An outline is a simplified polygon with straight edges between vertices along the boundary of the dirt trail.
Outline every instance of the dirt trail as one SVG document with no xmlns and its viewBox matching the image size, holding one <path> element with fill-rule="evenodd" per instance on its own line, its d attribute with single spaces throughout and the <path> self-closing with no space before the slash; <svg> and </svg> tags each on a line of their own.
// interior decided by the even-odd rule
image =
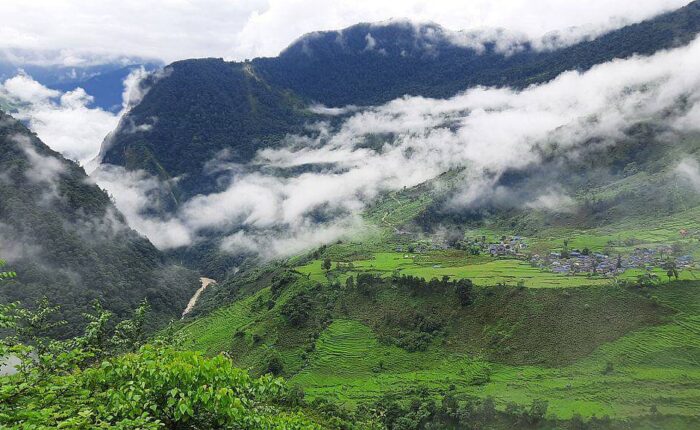
<svg viewBox="0 0 700 430">
<path fill-rule="evenodd" d="M 386 221 L 387 216 L 393 211 L 386 211 L 383 215 L 380 222 L 386 224 L 390 226 L 392 226 L 394 225 Z M 399 205 L 401 205 L 401 202 L 396 198 L 394 194 L 390 194 L 390 197 Z"/>
<path fill-rule="evenodd" d="M 201 286 L 195 293 L 189 301 L 187 305 L 182 314 L 183 318 L 192 310 L 200 296 L 209 285 L 216 283 L 215 280 L 208 278 L 200 277 Z"/>
</svg>

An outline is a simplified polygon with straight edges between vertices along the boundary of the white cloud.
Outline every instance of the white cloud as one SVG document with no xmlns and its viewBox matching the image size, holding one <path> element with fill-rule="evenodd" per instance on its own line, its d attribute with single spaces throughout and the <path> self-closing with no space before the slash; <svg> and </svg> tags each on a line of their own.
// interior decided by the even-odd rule
<svg viewBox="0 0 700 430">
<path fill-rule="evenodd" d="M 62 94 L 58 91 L 50 89 L 35 81 L 29 76 L 25 74 L 19 74 L 3 82 L 0 91 L 5 93 L 5 96 L 18 102 L 23 103 L 49 103 L 51 99 L 59 97 Z"/>
<path fill-rule="evenodd" d="M 532 201 L 525 204 L 525 207 L 533 209 L 538 209 L 559 212 L 567 212 L 573 209 L 575 205 L 575 201 L 569 196 L 559 191 L 552 189 L 548 189 Z"/>
<path fill-rule="evenodd" d="M 700 192 L 700 166 L 696 160 L 691 158 L 684 158 L 679 164 L 676 168 L 676 173 L 687 180 L 696 190 Z"/>
<path fill-rule="evenodd" d="M 366 43 L 365 50 L 369 51 L 374 50 L 377 44 L 376 40 L 372 37 L 371 33 L 367 33 L 365 37 Z"/>
<path fill-rule="evenodd" d="M 0 96 L 16 104 L 16 112 L 12 112 L 13 116 L 28 123 L 29 128 L 39 136 L 43 142 L 66 157 L 84 165 L 97 156 L 104 138 L 117 126 L 120 117 L 131 107 L 140 101 L 146 90 L 139 84 L 146 75 L 146 71 L 142 67 L 130 73 L 124 81 L 123 104 L 122 111 L 117 114 L 90 106 L 94 98 L 80 88 L 63 93 L 46 87 L 25 74 L 19 74 L 0 84 Z M 135 131 L 148 131 L 152 124 L 133 125 Z"/>
<path fill-rule="evenodd" d="M 21 150 L 25 153 L 28 162 L 28 166 L 24 173 L 26 180 L 30 183 L 42 185 L 42 193 L 38 198 L 38 202 L 42 204 L 49 205 L 53 203 L 55 198 L 59 198 L 58 180 L 61 174 L 66 171 L 66 167 L 61 160 L 55 157 L 41 154 L 35 149 L 31 142 L 29 136 L 18 134 L 11 137 L 11 140 L 18 145 Z"/>
<path fill-rule="evenodd" d="M 68 65 L 88 64 L 97 56 L 139 55 L 171 61 L 184 58 L 213 56 L 239 59 L 274 55 L 302 34 L 318 30 L 335 30 L 360 22 L 371 22 L 397 18 L 436 22 L 454 30 L 479 30 L 503 28 L 527 38 L 538 40 L 540 45 L 567 43 L 596 35 L 631 22 L 637 22 L 659 13 L 685 5 L 689 0 L 649 0 L 625 1 L 591 0 L 584 2 L 573 0 L 554 1 L 550 0 L 473 0 L 466 4 L 456 0 L 387 0 L 383 1 L 367 0 L 262 0 L 240 1 L 192 0 L 154 0 L 147 2 L 136 0 L 104 0 L 96 3 L 76 0 L 33 0 L 20 2 L 0 1 L 0 15 L 4 18 L 0 33 L 0 48 L 21 48 L 33 50 L 58 49 L 63 53 L 53 61 Z M 560 30 L 555 36 L 542 37 L 556 30 Z"/>
<path fill-rule="evenodd" d="M 363 223 L 359 217 L 351 216 L 336 220 L 332 223 L 320 223 L 307 222 L 293 230 L 253 232 L 239 231 L 224 238 L 221 244 L 222 250 L 230 252 L 249 252 L 258 254 L 267 259 L 293 255 L 316 246 L 330 243 L 339 239 L 358 239 L 370 232 L 371 228 Z"/>
<path fill-rule="evenodd" d="M 147 211 L 158 211 L 157 200 L 163 186 L 156 178 L 150 177 L 142 172 L 130 172 L 121 167 L 106 165 L 102 165 L 91 174 L 91 178 L 101 187 L 107 190 L 112 197 L 118 210 L 124 215 L 129 223 L 130 227 L 149 238 L 154 245 L 162 249 L 180 247 L 192 243 L 193 239 L 189 229 L 176 219 L 164 220 L 154 216 L 145 215 Z"/>
</svg>

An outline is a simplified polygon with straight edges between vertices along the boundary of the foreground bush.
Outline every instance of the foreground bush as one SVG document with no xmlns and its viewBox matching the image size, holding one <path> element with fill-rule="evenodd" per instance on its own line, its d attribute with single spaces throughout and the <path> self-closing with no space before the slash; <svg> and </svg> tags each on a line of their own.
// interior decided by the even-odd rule
<svg viewBox="0 0 700 430">
<path fill-rule="evenodd" d="M 111 314 L 95 302 L 93 314 L 85 314 L 88 323 L 82 336 L 66 340 L 56 340 L 44 335 L 61 322 L 51 321 L 55 308 L 42 299 L 34 312 L 15 305 L 0 305 L 0 357 L 12 357 L 19 361 L 14 375 L 0 377 L 0 428 L 43 429 L 212 429 L 288 430 L 320 428 L 291 406 L 299 404 L 299 395 L 288 387 L 282 379 L 266 376 L 253 379 L 246 370 L 235 368 L 230 360 L 223 356 L 208 358 L 197 352 L 179 350 L 160 342 L 144 345 L 143 323 L 149 306 L 144 302 L 135 312 L 133 318 L 110 326 Z"/>
<path fill-rule="evenodd" d="M 139 351 L 104 360 L 97 366 L 63 375 L 45 375 L 20 373 L 11 377 L 0 378 L 0 425 L 21 428 L 43 428 L 196 429 L 227 428 L 244 429 L 308 429 L 319 428 L 300 413 L 287 411 L 284 405 L 287 388 L 283 380 L 267 376 L 253 378 L 245 371 L 237 368 L 225 357 L 206 358 L 195 352 L 183 352 L 163 347 L 144 346 Z"/>
</svg>

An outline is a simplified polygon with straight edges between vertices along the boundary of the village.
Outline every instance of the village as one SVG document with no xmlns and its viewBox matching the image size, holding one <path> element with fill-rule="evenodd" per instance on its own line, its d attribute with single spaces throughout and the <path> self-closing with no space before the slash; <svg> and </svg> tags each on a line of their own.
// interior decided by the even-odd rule
<svg viewBox="0 0 700 430">
<path fill-rule="evenodd" d="M 627 254 L 609 254 L 598 252 L 593 252 L 586 248 L 569 250 L 566 241 L 564 248 L 560 252 L 536 253 L 528 252 L 528 246 L 523 236 L 515 235 L 513 236 L 502 236 L 498 241 L 488 241 L 485 236 L 477 237 L 471 239 L 451 240 L 441 236 L 434 237 L 429 244 L 423 243 L 406 246 L 397 246 L 395 251 L 421 254 L 433 250 L 459 249 L 467 251 L 473 255 L 489 255 L 496 258 L 511 258 L 527 261 L 533 266 L 556 273 L 569 275 L 584 274 L 612 277 L 620 275 L 629 270 L 637 269 L 649 271 L 656 269 L 671 270 L 671 273 L 695 268 L 693 255 L 678 255 L 682 249 L 669 245 L 660 245 L 654 248 L 639 247 Z M 681 238 L 687 237 L 687 231 L 681 230 Z"/>
<path fill-rule="evenodd" d="M 647 248 L 636 248 L 631 254 L 624 256 L 620 254 L 614 256 L 598 253 L 593 253 L 577 250 L 573 250 L 569 252 L 553 252 L 543 256 L 536 254 L 532 255 L 529 260 L 532 265 L 555 273 L 568 274 L 585 274 L 598 275 L 610 277 L 619 275 L 630 269 L 640 269 L 650 271 L 658 268 L 666 270 L 672 269 L 676 271 L 693 268 L 693 259 L 690 255 L 671 257 L 670 246 L 661 246 L 655 249 Z"/>
</svg>

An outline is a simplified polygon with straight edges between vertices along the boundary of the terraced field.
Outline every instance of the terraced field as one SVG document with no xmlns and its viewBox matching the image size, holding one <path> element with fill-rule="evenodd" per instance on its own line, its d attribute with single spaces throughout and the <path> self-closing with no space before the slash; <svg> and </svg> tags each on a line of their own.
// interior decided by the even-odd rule
<svg viewBox="0 0 700 430">
<path fill-rule="evenodd" d="M 257 314 L 251 310 L 259 294 L 270 295 L 264 291 L 186 326 L 185 331 L 195 347 L 210 353 L 230 351 L 239 364 L 252 366 L 264 359 L 268 350 L 277 350 L 285 366 L 284 374 L 305 390 L 307 398 L 325 397 L 351 408 L 362 402 L 375 400 L 386 393 L 405 393 L 419 386 L 427 388 L 439 400 L 449 386 L 459 399 L 494 397 L 498 410 L 510 404 L 529 405 L 535 399 L 547 399 L 549 417 L 567 420 L 577 413 L 586 418 L 607 416 L 619 420 L 657 415 L 667 417 L 672 429 L 694 430 L 700 403 L 700 274 L 688 269 L 680 272 L 680 281 L 666 282 L 665 271 L 657 268 L 653 272 L 663 282 L 642 292 L 613 286 L 610 279 L 582 275 L 566 276 L 534 268 L 521 260 L 474 256 L 459 250 L 435 250 L 419 253 L 392 252 L 397 245 L 384 242 L 389 235 L 376 240 L 330 244 L 317 259 L 290 260 L 290 265 L 306 285 L 285 290 L 272 309 Z M 566 240 L 570 249 L 587 247 L 595 251 L 628 252 L 639 246 L 656 246 L 678 243 L 697 257 L 700 252 L 697 239 L 679 239 L 678 230 L 696 222 L 700 210 L 691 210 L 653 222 L 642 218 L 593 230 L 551 229 L 527 240 L 532 249 L 560 249 Z M 387 277 L 397 273 L 426 278 L 469 278 L 479 287 L 473 308 L 460 309 L 452 296 L 412 296 L 389 285 L 365 298 L 344 288 L 346 278 L 367 272 Z M 408 352 L 388 339 L 398 333 L 390 328 L 408 307 L 450 322 L 443 331 L 434 336 L 426 351 Z M 290 327 L 278 313 L 286 300 L 306 287 L 312 296 L 325 297 L 313 312 L 327 316 L 324 323 L 301 328 Z M 373 214 L 380 222 L 395 223 L 390 202 Z M 481 229 L 464 234 L 498 237 L 500 232 Z M 232 334 L 242 329 L 248 337 L 233 346 Z M 631 280 L 647 272 L 629 269 L 621 278 Z M 322 266 L 324 257 L 329 257 L 333 266 L 327 272 Z M 249 338 L 254 332 L 263 339 L 256 347 Z"/>
<path fill-rule="evenodd" d="M 180 332 L 188 347 L 197 350 L 210 354 L 215 354 L 229 349 L 233 338 L 231 335 L 241 328 L 253 322 L 253 317 L 250 312 L 250 306 L 257 296 L 252 296 L 241 301 L 234 306 L 230 306 L 224 307 L 218 310 L 204 318 L 200 318 L 184 326 Z"/>
<path fill-rule="evenodd" d="M 461 384 L 472 380 L 484 373 L 484 365 L 480 362 L 457 356 L 446 357 L 436 349 L 423 352 L 409 353 L 397 347 L 380 343 L 372 331 L 360 322 L 349 320 L 336 320 L 324 331 L 317 341 L 315 351 L 307 367 L 292 378 L 292 381 L 304 387 L 310 396 L 332 396 L 339 400 L 353 404 L 365 400 L 375 399 L 385 392 L 404 390 L 417 384 L 429 386 L 436 389 L 443 385 L 447 379 Z"/>
<path fill-rule="evenodd" d="M 533 366 L 511 366 L 485 362 L 477 358 L 459 355 L 441 356 L 438 344 L 424 352 L 412 353 L 380 343 L 369 328 L 356 321 L 336 320 L 319 338 L 308 366 L 292 379 L 306 389 L 308 396 L 332 396 L 348 405 L 377 397 L 386 392 L 399 392 L 421 385 L 437 392 L 452 384 L 460 396 L 494 396 L 500 409 L 510 402 L 526 404 L 537 398 L 548 399 L 552 416 L 567 420 L 576 412 L 586 417 L 607 415 L 616 418 L 636 417 L 648 414 L 652 407 L 661 413 L 692 417 L 700 407 L 700 324 L 697 317 L 691 314 L 699 307 L 700 283 L 679 282 L 658 293 L 660 302 L 679 311 L 665 324 L 633 332 L 601 347 L 589 356 L 572 365 L 558 368 Z"/>
<path fill-rule="evenodd" d="M 352 261 L 353 269 L 345 269 L 339 274 L 341 279 L 352 274 L 365 273 L 378 273 L 384 276 L 389 276 L 396 272 L 407 275 L 417 276 L 428 280 L 445 276 L 452 278 L 469 278 L 477 285 L 484 286 L 503 284 L 515 285 L 521 282 L 528 288 L 557 288 L 605 285 L 609 283 L 608 279 L 582 275 L 570 276 L 552 273 L 535 268 L 522 261 L 513 259 L 494 259 L 490 257 L 466 258 L 468 257 L 444 258 L 438 253 L 418 256 L 400 253 L 378 252 L 370 259 Z M 318 282 L 328 282 L 328 276 L 322 268 L 322 260 L 316 260 L 295 269 Z"/>
</svg>

